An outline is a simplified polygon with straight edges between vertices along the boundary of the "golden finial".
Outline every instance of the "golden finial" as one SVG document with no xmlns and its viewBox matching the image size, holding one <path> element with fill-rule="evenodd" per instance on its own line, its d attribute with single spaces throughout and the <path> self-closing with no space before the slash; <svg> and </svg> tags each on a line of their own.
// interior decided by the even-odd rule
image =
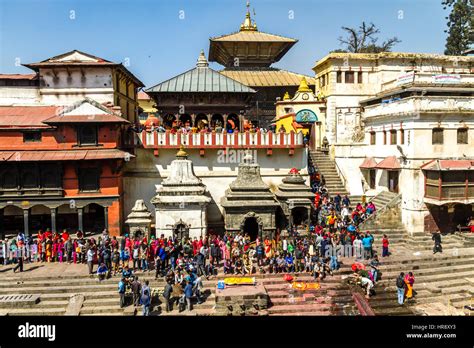
<svg viewBox="0 0 474 348">
<path fill-rule="evenodd" d="M 184 145 L 181 145 L 179 150 L 176 155 L 177 158 L 187 158 L 188 156 L 187 151 L 186 153 Z"/>
<path fill-rule="evenodd" d="M 208 67 L 209 65 L 209 64 L 205 56 L 204 51 L 205 50 L 201 50 L 201 51 L 196 64 L 196 67 Z"/>
<path fill-rule="evenodd" d="M 246 17 L 243 23 L 240 27 L 240 31 L 257 31 L 257 26 L 255 21 L 252 22 L 252 21 L 249 8 L 250 8 L 250 3 L 248 0 L 246 6 L 247 8 Z"/>
<path fill-rule="evenodd" d="M 290 95 L 288 91 L 286 91 L 284 95 L 283 100 L 291 100 L 291 99 Z"/>
<path fill-rule="evenodd" d="M 297 91 L 300 92 L 312 92 L 311 88 L 309 87 L 305 78 L 306 77 L 303 77 L 300 83 L 300 85 Z"/>
</svg>

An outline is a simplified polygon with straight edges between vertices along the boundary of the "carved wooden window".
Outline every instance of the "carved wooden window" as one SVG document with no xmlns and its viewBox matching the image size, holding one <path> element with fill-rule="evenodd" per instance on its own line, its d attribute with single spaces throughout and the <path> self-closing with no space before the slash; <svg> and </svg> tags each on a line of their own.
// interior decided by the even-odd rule
<svg viewBox="0 0 474 348">
<path fill-rule="evenodd" d="M 352 71 L 346 71 L 345 74 L 345 83 L 354 83 L 354 72 Z"/>
<path fill-rule="evenodd" d="M 444 129 L 442 128 L 433 128 L 432 133 L 432 144 L 443 144 L 444 142 Z"/>
<path fill-rule="evenodd" d="M 99 169 L 97 168 L 79 168 L 78 175 L 79 173 L 79 191 L 99 191 L 100 187 L 100 176 Z"/>
<path fill-rule="evenodd" d="M 468 144 L 468 128 L 462 127 L 464 128 L 458 128 L 457 131 L 457 144 Z"/>
<path fill-rule="evenodd" d="M 93 125 L 83 125 L 78 128 L 78 135 L 79 145 L 97 145 L 98 141 L 98 133 L 97 126 Z"/>
</svg>

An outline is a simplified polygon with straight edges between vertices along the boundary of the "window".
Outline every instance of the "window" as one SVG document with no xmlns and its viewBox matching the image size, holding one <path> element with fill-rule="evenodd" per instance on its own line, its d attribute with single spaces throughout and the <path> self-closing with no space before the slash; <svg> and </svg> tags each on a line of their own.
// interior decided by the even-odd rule
<svg viewBox="0 0 474 348">
<path fill-rule="evenodd" d="M 99 191 L 100 185 L 100 179 L 99 170 L 96 168 L 80 168 L 79 171 L 79 190 L 82 191 Z"/>
<path fill-rule="evenodd" d="M 32 131 L 30 132 L 24 132 L 23 135 L 23 142 L 41 142 L 42 135 L 40 131 Z"/>
<path fill-rule="evenodd" d="M 390 143 L 391 145 L 395 145 L 397 143 L 396 138 L 396 130 L 391 130 L 390 133 Z"/>
<path fill-rule="evenodd" d="M 385 146 L 387 143 L 387 131 L 384 130 L 383 133 L 383 142 Z"/>
<path fill-rule="evenodd" d="M 464 127 L 462 128 L 458 128 L 457 131 L 457 144 L 468 144 L 468 128 Z"/>
<path fill-rule="evenodd" d="M 341 83 L 342 81 L 342 73 L 341 71 L 337 71 L 336 76 L 336 81 L 337 83 Z"/>
<path fill-rule="evenodd" d="M 16 189 L 18 188 L 17 179 L 17 173 L 15 170 L 11 169 L 5 172 L 1 178 L 0 183 L 2 189 Z"/>
<path fill-rule="evenodd" d="M 433 128 L 432 133 L 432 144 L 443 144 L 444 140 L 444 129 L 442 128 Z"/>
<path fill-rule="evenodd" d="M 363 80 L 362 71 L 361 71 L 357 73 L 357 83 L 361 84 Z"/>
<path fill-rule="evenodd" d="M 325 86 L 326 82 L 325 76 L 326 77 L 324 74 L 321 78 L 321 86 Z"/>
<path fill-rule="evenodd" d="M 98 141 L 97 127 L 93 125 L 86 125 L 78 128 L 78 137 L 79 145 L 97 145 Z"/>
<path fill-rule="evenodd" d="M 370 143 L 371 145 L 375 145 L 376 143 L 376 133 L 373 131 L 371 131 L 370 134 Z"/>
<path fill-rule="evenodd" d="M 400 144 L 403 145 L 404 143 L 404 130 L 402 129 L 400 129 Z"/>
<path fill-rule="evenodd" d="M 354 83 L 354 72 L 350 71 L 346 71 L 345 74 L 345 83 Z"/>
</svg>

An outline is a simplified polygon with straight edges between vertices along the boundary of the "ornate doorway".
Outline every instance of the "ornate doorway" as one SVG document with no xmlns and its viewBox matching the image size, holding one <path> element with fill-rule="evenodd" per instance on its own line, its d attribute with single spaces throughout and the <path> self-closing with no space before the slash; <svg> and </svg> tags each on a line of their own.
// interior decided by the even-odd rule
<svg viewBox="0 0 474 348">
<path fill-rule="evenodd" d="M 175 224 L 173 228 L 173 235 L 175 239 L 182 240 L 189 239 L 189 230 L 190 226 L 182 221 L 181 219 L 180 221 Z"/>
<path fill-rule="evenodd" d="M 250 212 L 245 215 L 243 219 L 240 227 L 242 232 L 247 233 L 249 234 L 251 241 L 253 241 L 257 239 L 257 237 L 261 237 L 262 225 L 263 227 L 262 219 L 257 215 L 253 212 Z"/>
</svg>

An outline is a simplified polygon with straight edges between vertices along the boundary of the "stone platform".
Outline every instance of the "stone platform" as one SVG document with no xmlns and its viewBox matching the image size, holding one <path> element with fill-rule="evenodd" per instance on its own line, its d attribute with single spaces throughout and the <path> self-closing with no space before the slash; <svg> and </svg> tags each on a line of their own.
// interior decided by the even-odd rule
<svg viewBox="0 0 474 348">
<path fill-rule="evenodd" d="M 215 310 L 217 315 L 268 315 L 267 310 L 269 303 L 269 296 L 266 289 L 263 284 L 258 282 L 254 285 L 238 285 L 228 286 L 226 285 L 224 289 L 218 289 L 216 284 L 215 297 L 216 306 Z"/>
</svg>

